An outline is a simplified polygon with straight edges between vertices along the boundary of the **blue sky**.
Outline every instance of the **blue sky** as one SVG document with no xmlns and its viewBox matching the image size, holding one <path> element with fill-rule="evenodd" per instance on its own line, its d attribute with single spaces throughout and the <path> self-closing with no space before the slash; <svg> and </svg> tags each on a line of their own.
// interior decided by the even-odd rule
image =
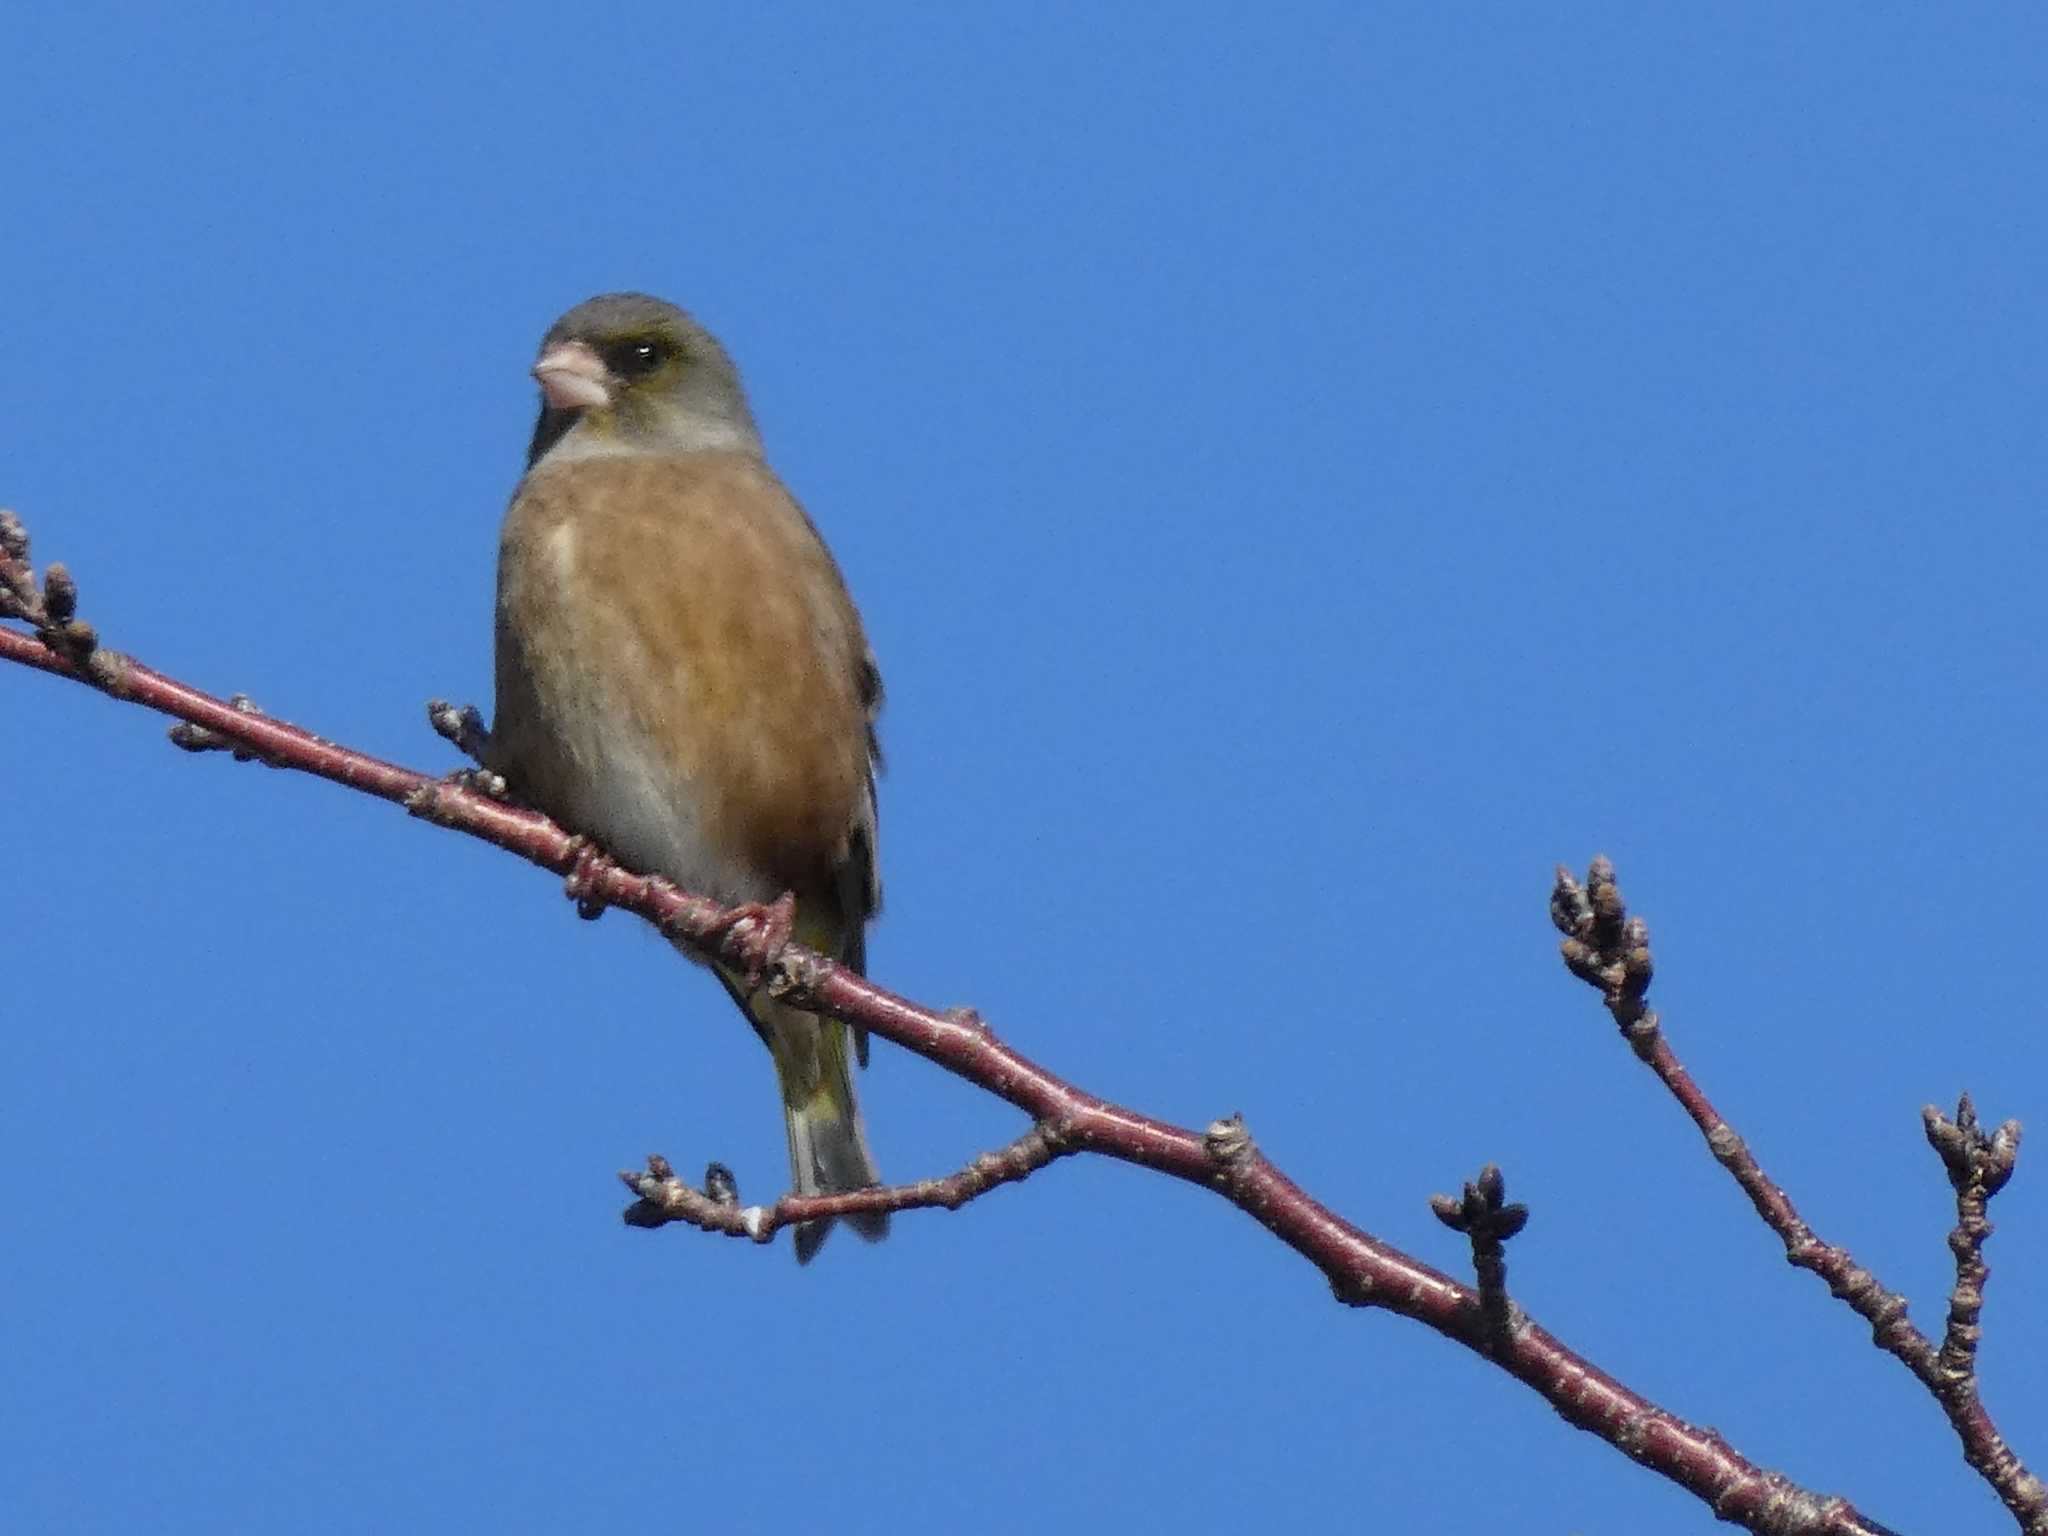
<svg viewBox="0 0 2048 1536">
<path fill-rule="evenodd" d="M 697 310 L 741 360 L 775 463 L 822 524 L 860 600 L 889 684 L 878 978 L 924 1001 L 974 1003 L 1022 1050 L 1095 1090 L 1189 1124 L 1238 1109 L 1283 1168 L 1368 1229 L 1454 1272 L 1465 1256 L 1425 1203 L 1494 1159 L 1534 1216 L 1509 1255 L 1517 1299 L 1603 1367 L 1768 1464 L 1907 1530 L 2004 1528 L 1928 1401 L 1778 1249 L 1556 956 L 1543 905 L 1552 865 L 1608 851 L 1658 940 L 1657 996 L 1681 1053 L 1813 1222 L 1941 1320 L 1951 1202 L 1917 1112 L 1968 1087 L 1991 1119 L 2047 1112 L 2043 689 L 2048 21 L 2037 7 L 1554 7 L 696 8 L 42 8 L 3 24 L 0 495 L 73 570 L 111 644 L 383 756 L 450 767 L 419 706 L 435 693 L 487 702 L 495 529 L 531 424 L 531 349 L 556 313 L 595 290 L 646 287 Z M 958 1214 L 903 1217 L 883 1248 L 836 1241 L 810 1271 L 739 1243 L 622 1228 L 612 1171 L 659 1149 L 687 1169 L 719 1157 L 762 1199 L 786 1176 L 767 1059 L 712 985 L 620 915 L 586 927 L 533 870 L 318 783 L 174 753 L 151 718 L 26 673 L 0 677 L 0 787 L 14 876 L 3 883 L 1 1462 L 20 1529 L 561 1531 L 1224 1528 L 1707 1532 L 1708 1513 L 1419 1327 L 1334 1307 L 1321 1280 L 1219 1201 L 1124 1167 L 1074 1160 Z M 2048 1178 L 2031 1146 L 1994 1212 L 1984 1392 L 2021 1453 L 2048 1463 Z M 878 1159 L 894 1178 L 947 1171 L 1020 1129 L 1016 1116 L 884 1044 L 861 1085 Z"/>
</svg>

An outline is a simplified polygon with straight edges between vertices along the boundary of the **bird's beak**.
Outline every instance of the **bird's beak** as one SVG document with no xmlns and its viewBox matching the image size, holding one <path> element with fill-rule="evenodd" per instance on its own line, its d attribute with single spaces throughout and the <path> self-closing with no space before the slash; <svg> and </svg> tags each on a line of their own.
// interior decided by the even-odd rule
<svg viewBox="0 0 2048 1536">
<path fill-rule="evenodd" d="M 551 410 L 569 410 L 606 407 L 611 403 L 607 369 L 594 350 L 582 342 L 567 342 L 543 354 L 531 370 L 542 390 L 547 408 Z"/>
</svg>

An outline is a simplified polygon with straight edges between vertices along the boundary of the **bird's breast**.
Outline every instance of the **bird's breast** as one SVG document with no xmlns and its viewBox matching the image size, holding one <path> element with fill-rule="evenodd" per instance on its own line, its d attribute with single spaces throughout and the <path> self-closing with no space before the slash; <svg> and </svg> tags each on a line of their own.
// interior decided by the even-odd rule
<svg viewBox="0 0 2048 1536">
<path fill-rule="evenodd" d="M 857 678 L 866 647 L 837 571 L 802 512 L 756 459 L 725 454 L 656 459 L 588 459 L 530 473 L 509 510 L 500 549 L 496 697 L 492 762 L 518 795 L 636 867 L 729 902 L 825 887 L 868 793 L 867 726 Z"/>
</svg>

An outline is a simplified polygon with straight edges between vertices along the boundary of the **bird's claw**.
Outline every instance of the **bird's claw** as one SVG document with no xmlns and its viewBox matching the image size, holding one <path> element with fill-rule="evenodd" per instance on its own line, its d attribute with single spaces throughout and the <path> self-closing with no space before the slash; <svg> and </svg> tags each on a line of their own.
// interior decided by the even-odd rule
<svg viewBox="0 0 2048 1536">
<path fill-rule="evenodd" d="M 576 905 L 578 916 L 587 921 L 600 917 L 609 903 L 599 893 L 604 877 L 612 867 L 611 860 L 588 838 L 578 837 L 573 840 L 573 864 L 564 881 L 564 895 Z"/>
<path fill-rule="evenodd" d="M 792 892 L 785 892 L 771 903 L 747 902 L 730 909 L 713 930 L 710 939 L 722 947 L 733 939 L 743 925 L 755 925 L 760 937 L 748 945 L 743 965 L 743 975 L 750 991 L 761 985 L 775 959 L 792 939 L 796 901 Z"/>
<path fill-rule="evenodd" d="M 455 770 L 445 775 L 439 781 L 453 788 L 477 794 L 496 801 L 509 800 L 509 791 L 506 781 L 501 775 L 479 766 Z"/>
</svg>

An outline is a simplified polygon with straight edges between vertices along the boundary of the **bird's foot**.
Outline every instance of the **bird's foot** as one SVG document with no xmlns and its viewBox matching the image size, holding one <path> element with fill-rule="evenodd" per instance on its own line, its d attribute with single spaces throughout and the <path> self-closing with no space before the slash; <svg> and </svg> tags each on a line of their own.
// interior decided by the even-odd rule
<svg viewBox="0 0 2048 1536">
<path fill-rule="evenodd" d="M 576 905 L 578 916 L 588 921 L 601 916 L 608 904 L 599 893 L 604 876 L 614 867 L 608 856 L 587 838 L 579 836 L 573 840 L 574 862 L 564 881 L 564 895 Z"/>
<path fill-rule="evenodd" d="M 756 932 L 747 936 L 742 973 L 750 991 L 760 986 L 777 955 L 791 942 L 796 903 L 793 893 L 785 892 L 772 903 L 743 903 L 730 909 L 707 937 L 722 947 L 736 936 L 743 925 L 752 925 Z"/>
<path fill-rule="evenodd" d="M 509 789 L 503 777 L 479 766 L 455 770 L 445 775 L 438 781 L 453 788 L 478 794 L 495 801 L 506 802 L 510 800 Z"/>
</svg>

